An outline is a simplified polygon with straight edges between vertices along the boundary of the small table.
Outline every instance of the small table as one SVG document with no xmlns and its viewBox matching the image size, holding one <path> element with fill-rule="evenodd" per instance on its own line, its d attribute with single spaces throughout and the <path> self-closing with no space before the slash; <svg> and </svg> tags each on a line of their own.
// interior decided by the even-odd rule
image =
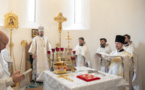
<svg viewBox="0 0 145 90">
<path fill-rule="evenodd" d="M 83 67 L 79 67 L 76 69 L 80 69 L 79 70 L 73 73 L 72 72 L 68 72 L 69 78 L 70 78 L 74 81 L 72 82 L 63 78 L 59 78 L 57 77 L 58 75 L 50 71 L 45 71 L 41 74 L 40 75 L 37 79 L 37 81 L 43 81 L 43 90 L 120 90 L 123 88 L 119 87 L 117 86 L 119 86 L 123 83 L 127 83 L 126 82 L 122 77 L 118 76 L 112 75 L 98 71 L 101 73 L 105 74 L 105 76 L 101 75 L 102 74 L 92 73 L 92 74 L 97 76 L 101 78 L 102 79 L 98 80 L 87 82 L 80 79 L 75 76 L 88 73 L 87 70 L 91 70 L 91 68 Z"/>
</svg>

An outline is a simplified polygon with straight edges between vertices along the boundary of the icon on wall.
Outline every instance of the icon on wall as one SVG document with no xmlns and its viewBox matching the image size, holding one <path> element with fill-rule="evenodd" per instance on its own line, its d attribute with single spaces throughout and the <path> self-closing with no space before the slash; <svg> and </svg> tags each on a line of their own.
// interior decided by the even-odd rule
<svg viewBox="0 0 145 90">
<path fill-rule="evenodd" d="M 32 29 L 32 38 L 36 37 L 37 35 L 38 37 L 38 29 Z"/>
</svg>

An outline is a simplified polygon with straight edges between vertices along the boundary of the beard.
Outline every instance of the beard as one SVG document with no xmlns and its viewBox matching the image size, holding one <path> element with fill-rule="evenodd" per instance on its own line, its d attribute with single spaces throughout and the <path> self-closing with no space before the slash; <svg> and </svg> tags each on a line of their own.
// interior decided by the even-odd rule
<svg viewBox="0 0 145 90">
<path fill-rule="evenodd" d="M 43 35 L 40 35 L 40 37 L 43 37 Z"/>
<path fill-rule="evenodd" d="M 81 44 L 79 44 L 79 46 L 83 46 L 85 44 L 83 43 Z"/>
<path fill-rule="evenodd" d="M 99 45 L 103 48 L 105 48 L 105 44 L 103 44 Z"/>
<path fill-rule="evenodd" d="M 124 42 L 124 44 L 128 44 L 128 42 Z"/>
</svg>

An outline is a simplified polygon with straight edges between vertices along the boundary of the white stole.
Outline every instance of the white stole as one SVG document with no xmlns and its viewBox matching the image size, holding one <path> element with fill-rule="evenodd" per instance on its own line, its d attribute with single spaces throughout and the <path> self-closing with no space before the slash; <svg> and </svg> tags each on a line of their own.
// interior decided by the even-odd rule
<svg viewBox="0 0 145 90">
<path fill-rule="evenodd" d="M 6 80 L 10 78 L 8 70 L 7 71 L 6 67 L 3 66 L 5 65 L 3 61 L 4 61 L 0 52 L 0 88 L 2 88 L 4 90 L 13 90 L 11 87 L 6 85 Z"/>
<path fill-rule="evenodd" d="M 105 47 L 106 48 L 99 47 L 97 51 L 94 55 L 93 61 L 92 64 L 93 67 L 91 67 L 97 70 L 100 70 L 104 72 L 105 72 L 102 68 L 101 70 L 101 66 L 105 66 L 105 67 L 108 66 L 108 62 L 106 60 L 102 59 L 102 65 L 101 64 L 101 59 L 102 58 L 98 57 L 97 53 L 105 53 L 110 54 L 111 50 L 112 52 L 110 45 L 107 44 Z"/>
<path fill-rule="evenodd" d="M 90 67 L 90 53 L 87 45 L 85 43 L 83 46 L 79 46 L 79 44 L 75 47 L 74 51 L 76 51 L 77 58 L 76 59 L 76 66 L 79 67 L 84 66 L 84 62 L 87 62 L 89 67 Z"/>
<path fill-rule="evenodd" d="M 36 36 L 33 40 L 33 41 L 28 52 L 31 54 L 35 54 L 36 56 L 36 57 L 33 62 L 33 76 L 34 74 L 37 75 L 37 77 L 44 71 L 49 69 L 48 59 L 47 52 L 47 51 L 51 51 L 51 46 L 47 38 L 45 37 Z"/>
</svg>

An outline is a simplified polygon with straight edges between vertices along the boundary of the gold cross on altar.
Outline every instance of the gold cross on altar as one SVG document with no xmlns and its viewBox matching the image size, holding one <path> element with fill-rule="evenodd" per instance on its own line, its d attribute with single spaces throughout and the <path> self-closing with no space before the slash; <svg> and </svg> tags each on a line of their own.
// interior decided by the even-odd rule
<svg viewBox="0 0 145 90">
<path fill-rule="evenodd" d="M 72 82 L 74 81 L 70 78 L 67 77 L 70 76 L 66 74 L 66 75 L 63 74 L 61 75 L 56 76 L 59 78 L 63 78 Z"/>
<path fill-rule="evenodd" d="M 59 27 L 58 28 L 60 34 L 62 30 L 62 23 L 67 20 L 63 15 L 61 12 L 60 12 L 57 17 L 56 17 L 53 19 L 59 23 Z"/>
</svg>

